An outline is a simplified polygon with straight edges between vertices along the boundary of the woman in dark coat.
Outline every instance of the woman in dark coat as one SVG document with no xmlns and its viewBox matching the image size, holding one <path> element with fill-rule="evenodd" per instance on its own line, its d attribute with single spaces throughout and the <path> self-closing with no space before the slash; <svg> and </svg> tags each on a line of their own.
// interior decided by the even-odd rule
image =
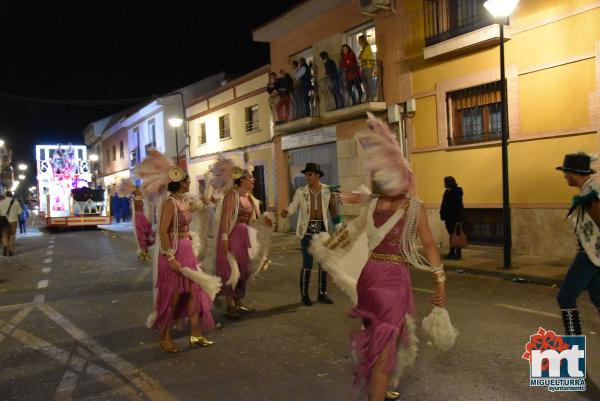
<svg viewBox="0 0 600 401">
<path fill-rule="evenodd" d="M 464 207 L 463 202 L 463 191 L 461 187 L 459 187 L 454 177 L 450 176 L 444 177 L 445 190 L 440 210 L 440 217 L 445 223 L 446 228 L 450 236 L 454 233 L 457 224 L 462 222 L 462 216 Z M 444 257 L 447 259 L 461 259 L 461 248 L 456 248 L 449 246 L 449 253 Z"/>
</svg>

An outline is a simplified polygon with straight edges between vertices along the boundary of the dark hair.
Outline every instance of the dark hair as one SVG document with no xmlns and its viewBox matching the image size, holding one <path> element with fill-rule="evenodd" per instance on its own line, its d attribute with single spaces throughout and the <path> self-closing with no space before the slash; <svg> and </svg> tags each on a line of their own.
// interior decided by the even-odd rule
<svg viewBox="0 0 600 401">
<path fill-rule="evenodd" d="M 329 58 L 329 56 L 327 52 L 325 51 L 321 51 L 319 55 L 320 55 L 321 59 Z"/>
<path fill-rule="evenodd" d="M 243 175 L 239 178 L 234 180 L 234 185 L 238 187 L 241 185 L 241 180 L 244 178 L 248 178 L 252 176 L 252 175 L 248 170 L 244 170 L 244 171 Z"/>
<path fill-rule="evenodd" d="M 293 59 L 292 64 L 294 67 L 298 67 L 299 64 L 298 61 L 294 60 Z"/>
<path fill-rule="evenodd" d="M 446 187 L 451 188 L 459 187 L 454 177 L 452 176 L 446 176 L 444 179 L 444 183 Z"/>
<path fill-rule="evenodd" d="M 343 46 L 342 44 L 340 51 L 343 56 L 343 51 L 344 47 L 348 49 L 348 53 L 353 54 L 354 54 L 354 53 L 352 49 L 349 45 L 345 44 Z"/>
<path fill-rule="evenodd" d="M 8 197 L 13 197 L 13 195 L 12 191 L 8 190 L 5 192 L 5 196 Z"/>
<path fill-rule="evenodd" d="M 167 190 L 172 193 L 179 191 L 181 188 L 182 183 L 187 181 L 188 179 L 189 181 L 189 176 L 186 172 L 186 175 L 184 179 L 178 182 L 172 181 L 167 185 Z"/>
</svg>

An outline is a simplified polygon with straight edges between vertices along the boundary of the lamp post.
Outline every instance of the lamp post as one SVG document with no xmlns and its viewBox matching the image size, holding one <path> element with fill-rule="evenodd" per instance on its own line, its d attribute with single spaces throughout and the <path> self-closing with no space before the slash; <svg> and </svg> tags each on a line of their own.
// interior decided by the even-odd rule
<svg viewBox="0 0 600 401">
<path fill-rule="evenodd" d="M 177 165 L 179 165 L 179 157 L 178 138 L 178 133 L 177 128 L 180 127 L 183 122 L 183 119 L 175 117 L 171 118 L 169 118 L 168 122 L 175 130 L 176 151 Z"/>
<path fill-rule="evenodd" d="M 18 166 L 18 170 L 21 171 L 26 171 L 28 167 L 28 165 L 23 163 L 20 163 Z"/>
<path fill-rule="evenodd" d="M 484 6 L 499 23 L 500 35 L 500 80 L 501 86 L 502 142 L 502 182 L 503 194 L 502 198 L 503 208 L 503 249 L 504 253 L 503 268 L 508 269 L 512 268 L 511 254 L 512 242 L 511 221 L 509 197 L 508 153 L 508 143 L 509 133 L 508 120 L 507 91 L 504 54 L 504 27 L 510 14 L 511 14 L 520 0 L 488 0 L 484 2 Z"/>
<path fill-rule="evenodd" d="M 21 180 L 25 180 L 26 176 L 24 174 L 20 174 L 19 176 L 18 174 L 18 179 Z"/>
<path fill-rule="evenodd" d="M 5 141 L 1 139 L 0 140 L 0 148 L 4 147 L 5 143 Z"/>
</svg>

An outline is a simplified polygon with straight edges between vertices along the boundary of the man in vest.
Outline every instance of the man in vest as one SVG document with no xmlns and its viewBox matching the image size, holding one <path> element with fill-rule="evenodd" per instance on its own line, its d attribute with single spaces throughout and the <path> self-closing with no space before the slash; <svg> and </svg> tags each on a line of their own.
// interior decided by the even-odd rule
<svg viewBox="0 0 600 401">
<path fill-rule="evenodd" d="M 596 172 L 590 168 L 591 157 L 584 153 L 566 154 L 562 166 L 556 168 L 562 171 L 569 186 L 577 187 L 580 191 L 579 195 L 574 196 L 568 217 L 574 224 L 578 242 L 578 251 L 566 275 L 557 297 L 557 301 L 560 307 L 566 335 L 580 335 L 582 332 L 579 313 L 576 302 L 578 296 L 587 288 L 591 300 L 600 313 L 600 185 L 590 176 Z"/>
<path fill-rule="evenodd" d="M 333 223 L 337 224 L 339 218 L 331 191 L 327 185 L 321 183 L 320 179 L 324 174 L 317 163 L 307 163 L 305 169 L 301 171 L 306 177 L 307 185 L 297 189 L 290 205 L 280 214 L 284 217 L 299 211 L 296 234 L 301 238 L 301 245 L 303 260 L 303 265 L 300 276 L 301 301 L 305 306 L 312 306 L 308 291 L 313 263 L 313 257 L 308 251 L 312 235 L 328 230 L 328 210 L 331 215 Z M 319 265 L 318 284 L 318 302 L 326 304 L 334 303 L 327 295 L 327 273 Z"/>
</svg>

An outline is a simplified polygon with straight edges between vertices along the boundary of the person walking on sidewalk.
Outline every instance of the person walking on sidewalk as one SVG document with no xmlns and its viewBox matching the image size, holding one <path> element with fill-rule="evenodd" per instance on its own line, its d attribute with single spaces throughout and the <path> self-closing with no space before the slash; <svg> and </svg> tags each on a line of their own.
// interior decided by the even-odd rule
<svg viewBox="0 0 600 401">
<path fill-rule="evenodd" d="M 339 223 L 339 219 L 334 200 L 330 188 L 319 181 L 324 174 L 317 163 L 307 163 L 301 173 L 305 175 L 308 184 L 297 189 L 290 205 L 280 214 L 284 218 L 298 210 L 299 214 L 296 233 L 301 239 L 303 262 L 300 279 L 301 302 L 306 306 L 313 306 L 309 296 L 309 287 L 311 271 L 313 266 L 313 257 L 308 251 L 313 234 L 328 231 L 328 209 L 330 213 L 335 226 Z M 332 305 L 333 301 L 327 296 L 327 273 L 319 264 L 318 283 L 318 302 Z"/>
<path fill-rule="evenodd" d="M 444 221 L 448 233 L 450 237 L 457 231 L 457 224 L 461 224 L 464 207 L 463 202 L 463 191 L 461 187 L 459 187 L 454 177 L 450 176 L 444 177 L 444 184 L 445 190 L 440 210 L 440 218 Z M 450 242 L 449 247 L 449 253 L 443 257 L 446 259 L 459 259 L 462 257 L 461 248 L 452 247 Z"/>
<path fill-rule="evenodd" d="M 3 256 L 13 256 L 14 254 L 15 241 L 18 218 L 22 211 L 20 204 L 13 196 L 12 191 L 7 191 L 4 198 L 0 202 L 0 230 L 2 238 L 3 252 Z"/>
<path fill-rule="evenodd" d="M 562 171 L 569 186 L 577 187 L 580 191 L 579 195 L 574 197 L 567 217 L 574 224 L 578 242 L 578 251 L 566 275 L 557 297 L 557 302 L 560 307 L 566 335 L 582 335 L 580 315 L 577 306 L 576 301 L 581 292 L 587 289 L 592 302 L 600 313 L 600 185 L 590 176 L 596 172 L 590 168 L 591 157 L 584 153 L 566 154 L 562 166 L 556 168 Z"/>
<path fill-rule="evenodd" d="M 21 234 L 25 234 L 27 230 L 26 231 L 27 225 L 27 221 L 29 217 L 29 209 L 26 202 L 23 202 L 22 198 L 19 198 L 18 201 L 22 209 L 21 214 L 20 212 L 18 222 L 19 226 L 19 230 Z"/>
</svg>

